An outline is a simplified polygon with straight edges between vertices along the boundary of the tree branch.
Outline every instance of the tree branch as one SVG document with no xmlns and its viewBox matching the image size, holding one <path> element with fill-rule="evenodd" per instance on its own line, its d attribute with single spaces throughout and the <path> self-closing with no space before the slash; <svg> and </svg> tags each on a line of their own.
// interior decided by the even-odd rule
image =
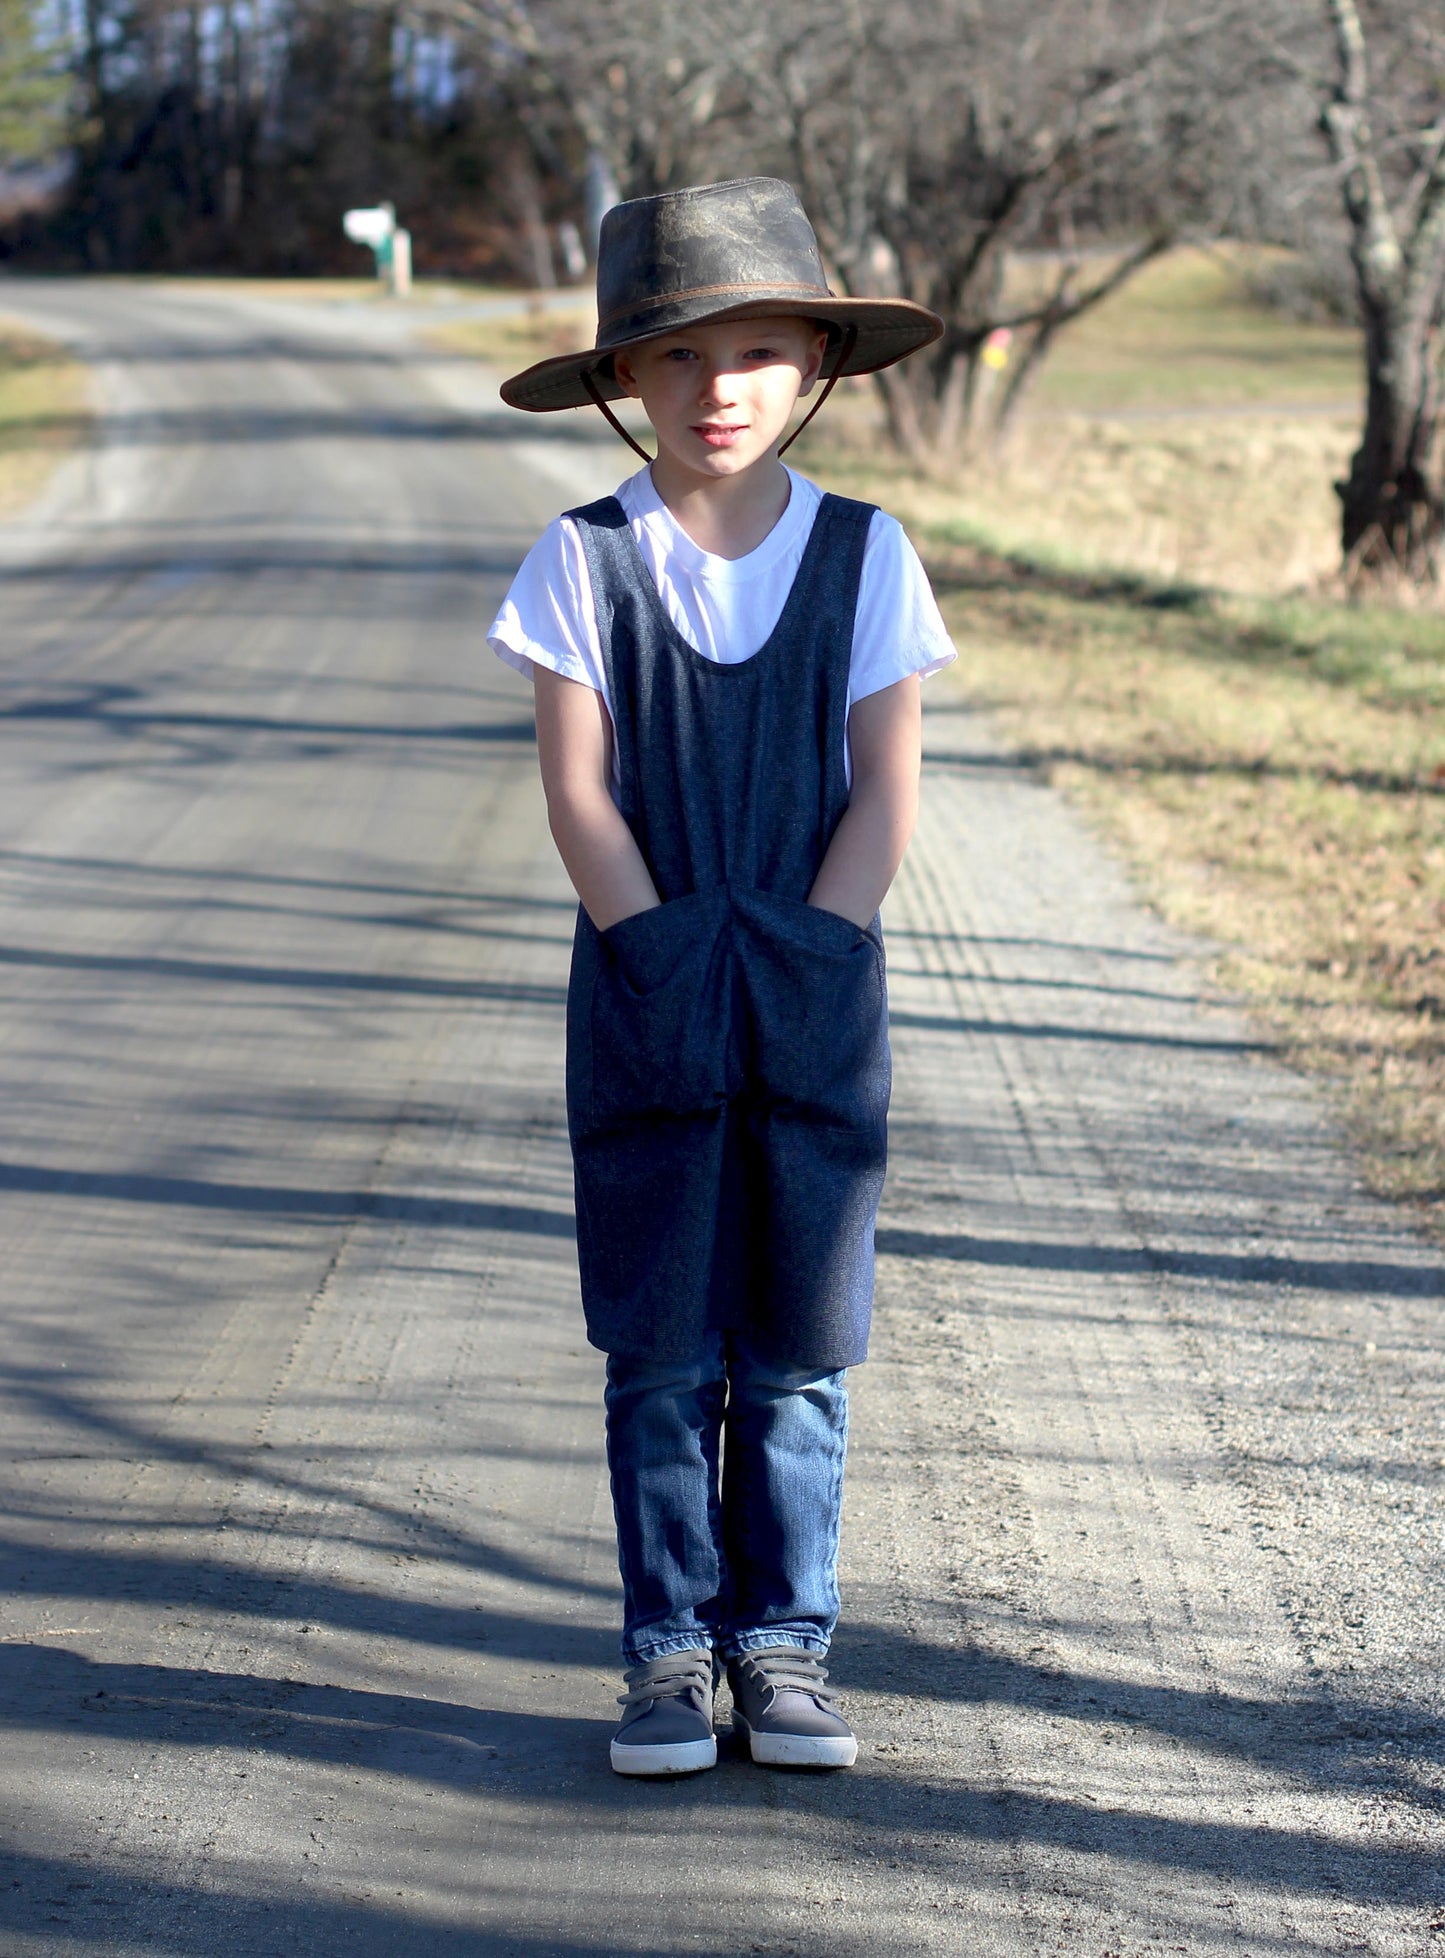
<svg viewBox="0 0 1445 1958">
<path fill-rule="evenodd" d="M 1368 68 L 1366 44 L 1356 0 L 1327 0 L 1328 14 L 1334 31 L 1338 68 L 1336 87 L 1320 111 L 1320 126 L 1342 177 L 1346 212 L 1351 228 L 1351 254 L 1363 296 L 1376 307 L 1382 306 L 1399 276 L 1404 257 L 1382 180 L 1368 117 Z"/>
<path fill-rule="evenodd" d="M 1065 267 L 1046 306 L 1007 324 L 1011 327 L 1033 324 L 1035 335 L 1010 378 L 993 421 L 994 439 L 1001 439 L 1011 423 L 1028 382 L 1043 361 L 1060 329 L 1116 292 L 1144 266 L 1167 251 L 1175 241 L 1173 232 L 1158 232 L 1142 240 L 1105 275 L 1081 294 L 1071 290 L 1078 263 Z"/>
</svg>

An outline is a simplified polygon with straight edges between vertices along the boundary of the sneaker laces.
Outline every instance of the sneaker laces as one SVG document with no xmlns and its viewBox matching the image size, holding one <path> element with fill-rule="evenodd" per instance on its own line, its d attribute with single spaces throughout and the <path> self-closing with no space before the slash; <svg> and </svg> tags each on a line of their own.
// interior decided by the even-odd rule
<svg viewBox="0 0 1445 1958">
<path fill-rule="evenodd" d="M 819 1656 L 802 1648 L 782 1648 L 740 1654 L 735 1662 L 750 1684 L 766 1690 L 771 1697 L 784 1690 L 800 1691 L 811 1696 L 825 1709 L 831 1710 L 836 1706 L 837 1692 L 827 1686 L 828 1670 Z"/>
<path fill-rule="evenodd" d="M 695 1692 L 701 1695 L 704 1706 L 710 1701 L 713 1689 L 713 1665 L 711 1652 L 691 1649 L 651 1660 L 624 1673 L 624 1684 L 630 1689 L 618 1698 L 618 1706 L 629 1708 L 669 1697 L 684 1697 Z"/>
</svg>

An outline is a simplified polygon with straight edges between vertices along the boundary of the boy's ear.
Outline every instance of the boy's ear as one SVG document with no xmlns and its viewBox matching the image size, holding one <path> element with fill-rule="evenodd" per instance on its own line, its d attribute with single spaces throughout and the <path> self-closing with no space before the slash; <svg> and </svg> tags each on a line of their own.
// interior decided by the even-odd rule
<svg viewBox="0 0 1445 1958">
<path fill-rule="evenodd" d="M 802 371 L 802 380 L 799 391 L 800 398 L 809 394 L 812 390 L 820 374 L 823 361 L 829 346 L 831 337 L 828 332 L 820 329 L 813 337 L 813 343 L 810 356 Z"/>
<path fill-rule="evenodd" d="M 614 376 L 626 395 L 633 399 L 640 398 L 640 391 L 629 356 L 625 351 L 620 351 L 614 355 L 612 364 Z"/>
</svg>

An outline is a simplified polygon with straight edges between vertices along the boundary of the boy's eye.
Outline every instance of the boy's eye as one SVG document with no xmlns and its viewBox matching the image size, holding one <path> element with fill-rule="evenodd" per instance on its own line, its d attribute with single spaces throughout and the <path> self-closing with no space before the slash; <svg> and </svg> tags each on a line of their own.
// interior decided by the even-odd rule
<svg viewBox="0 0 1445 1958">
<path fill-rule="evenodd" d="M 744 351 L 740 357 L 744 361 L 751 363 L 765 363 L 774 361 L 781 357 L 779 349 L 772 346 L 758 346 Z M 695 350 L 680 346 L 665 350 L 663 357 L 665 361 L 683 363 L 696 361 L 701 357 Z"/>
</svg>

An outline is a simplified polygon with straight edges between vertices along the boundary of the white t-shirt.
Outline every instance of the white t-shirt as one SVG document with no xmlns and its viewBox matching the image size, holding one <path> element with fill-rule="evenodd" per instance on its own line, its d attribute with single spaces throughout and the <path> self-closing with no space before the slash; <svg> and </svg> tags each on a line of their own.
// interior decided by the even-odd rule
<svg viewBox="0 0 1445 1958">
<path fill-rule="evenodd" d="M 791 498 L 779 522 L 755 550 L 735 560 L 708 553 L 692 540 L 662 503 L 646 467 L 624 482 L 616 493 L 649 574 L 676 629 L 701 655 L 721 663 L 740 663 L 760 650 L 776 626 L 798 570 L 823 495 L 815 484 L 790 469 Z M 521 566 L 487 638 L 498 656 L 528 678 L 537 664 L 598 690 L 612 713 L 584 549 L 575 524 L 562 517 L 550 524 Z M 957 657 L 922 566 L 898 521 L 879 511 L 872 518 L 864 553 L 850 665 L 848 705 L 915 673 L 927 678 Z"/>
</svg>

